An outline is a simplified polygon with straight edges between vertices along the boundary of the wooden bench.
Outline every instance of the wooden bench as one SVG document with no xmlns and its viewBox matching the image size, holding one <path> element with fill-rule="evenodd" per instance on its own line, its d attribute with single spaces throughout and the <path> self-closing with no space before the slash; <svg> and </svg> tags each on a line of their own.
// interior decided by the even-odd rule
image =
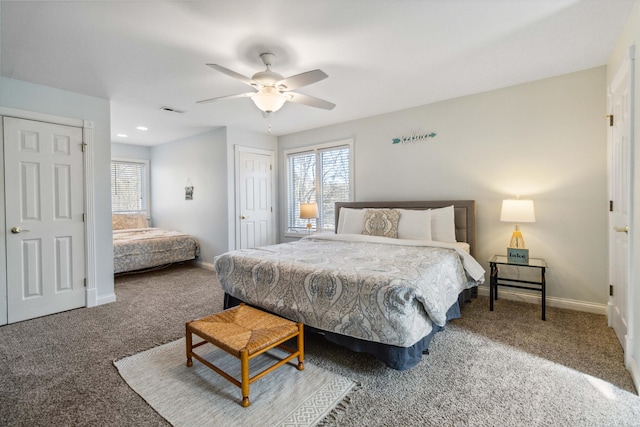
<svg viewBox="0 0 640 427">
<path fill-rule="evenodd" d="M 298 358 L 297 370 L 304 370 L 304 343 L 303 324 L 294 322 L 243 304 L 215 314 L 199 319 L 186 322 L 186 344 L 187 366 L 192 367 L 192 358 L 196 359 L 219 374 L 232 383 L 241 388 L 243 407 L 249 407 L 249 388 L 250 384 L 288 362 L 294 358 Z M 196 347 L 209 343 L 240 359 L 241 369 L 241 380 L 239 381 L 193 351 Z M 249 360 L 276 347 L 288 352 L 288 356 L 251 377 L 249 375 Z M 283 345 L 287 340 L 297 337 L 297 351 Z M 193 333 L 204 340 L 193 345 L 192 339 Z"/>
</svg>

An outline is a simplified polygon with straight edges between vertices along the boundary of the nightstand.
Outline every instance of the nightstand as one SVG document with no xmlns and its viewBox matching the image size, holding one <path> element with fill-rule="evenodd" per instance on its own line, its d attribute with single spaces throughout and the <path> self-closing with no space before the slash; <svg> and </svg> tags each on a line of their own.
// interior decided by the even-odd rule
<svg viewBox="0 0 640 427">
<path fill-rule="evenodd" d="M 498 285 L 502 286 L 539 291 L 542 295 L 542 320 L 545 320 L 546 302 L 546 287 L 545 272 L 548 265 L 544 259 L 536 258 L 530 258 L 527 264 L 521 264 L 509 263 L 507 256 L 499 255 L 495 255 L 489 260 L 490 268 L 490 311 L 493 311 L 494 305 L 494 301 L 498 299 Z M 517 279 L 512 279 L 499 276 L 499 265 L 505 265 L 519 267 L 539 269 L 540 275 L 540 281 L 533 281 Z"/>
</svg>

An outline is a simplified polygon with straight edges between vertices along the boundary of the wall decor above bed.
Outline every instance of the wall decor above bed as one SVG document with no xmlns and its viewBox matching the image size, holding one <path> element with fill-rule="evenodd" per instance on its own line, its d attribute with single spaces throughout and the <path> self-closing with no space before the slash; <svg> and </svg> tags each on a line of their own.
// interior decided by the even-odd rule
<svg viewBox="0 0 640 427">
<path fill-rule="evenodd" d="M 437 134 L 433 132 L 427 133 L 413 132 L 408 135 L 403 135 L 398 138 L 393 138 L 392 141 L 393 144 L 400 144 L 413 143 L 418 142 L 425 141 L 431 138 L 434 138 Z"/>
</svg>

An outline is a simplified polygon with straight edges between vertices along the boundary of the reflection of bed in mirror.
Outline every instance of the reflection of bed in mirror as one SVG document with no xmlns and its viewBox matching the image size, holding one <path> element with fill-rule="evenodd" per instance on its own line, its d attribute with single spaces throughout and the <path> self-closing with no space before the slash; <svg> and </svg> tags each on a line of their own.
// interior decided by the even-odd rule
<svg viewBox="0 0 640 427">
<path fill-rule="evenodd" d="M 484 278 L 484 271 L 473 257 L 475 253 L 475 201 L 422 201 L 418 202 L 342 202 L 336 204 L 336 233 L 318 233 L 293 242 L 251 249 L 238 250 L 215 257 L 215 268 L 225 294 L 225 308 L 242 301 L 304 324 L 330 340 L 353 350 L 372 354 L 394 369 L 407 369 L 418 363 L 435 334 L 443 329 L 447 321 L 460 316 L 460 305 Z"/>
<path fill-rule="evenodd" d="M 114 214 L 112 223 L 113 229 L 114 263 L 114 274 L 148 269 L 194 259 L 199 255 L 199 242 L 192 236 L 181 232 L 150 227 L 147 218 L 143 215 Z"/>
</svg>

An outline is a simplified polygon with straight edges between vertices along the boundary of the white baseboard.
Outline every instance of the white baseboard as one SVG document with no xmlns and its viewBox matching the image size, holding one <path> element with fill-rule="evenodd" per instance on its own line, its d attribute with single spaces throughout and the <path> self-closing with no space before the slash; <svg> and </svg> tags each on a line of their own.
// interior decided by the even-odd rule
<svg viewBox="0 0 640 427">
<path fill-rule="evenodd" d="M 86 303 L 86 307 L 93 307 L 99 305 L 97 304 L 96 289 L 94 288 L 87 288 L 85 291 Z"/>
<path fill-rule="evenodd" d="M 635 386 L 636 392 L 640 394 L 640 367 L 637 361 L 637 357 L 634 356 L 632 352 L 633 346 L 633 340 L 627 336 L 626 347 L 627 350 L 625 356 L 625 366 L 629 371 Z"/>
<path fill-rule="evenodd" d="M 600 304 L 589 302 L 547 296 L 546 301 L 547 306 L 570 309 L 572 310 L 588 312 L 598 314 L 607 315 L 607 304 Z M 541 294 L 535 294 L 514 290 L 506 290 L 500 287 L 499 292 L 499 298 L 504 299 L 539 304 L 541 303 Z M 479 286 L 478 289 L 479 294 L 485 296 L 489 296 L 489 286 Z"/>
<path fill-rule="evenodd" d="M 107 295 L 96 297 L 96 306 L 114 302 L 116 301 L 116 297 L 115 293 L 112 293 Z"/>
<path fill-rule="evenodd" d="M 213 263 L 210 263 L 201 261 L 197 261 L 198 266 L 205 269 L 215 271 L 215 267 Z"/>
<path fill-rule="evenodd" d="M 607 305 L 607 317 L 608 327 L 613 327 L 613 304 L 610 297 L 610 299 Z"/>
</svg>

